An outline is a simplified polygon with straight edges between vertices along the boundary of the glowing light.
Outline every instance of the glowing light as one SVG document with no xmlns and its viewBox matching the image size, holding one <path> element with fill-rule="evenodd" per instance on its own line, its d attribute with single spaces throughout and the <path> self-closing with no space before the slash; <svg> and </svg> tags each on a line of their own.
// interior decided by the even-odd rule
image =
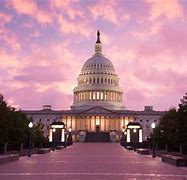
<svg viewBox="0 0 187 180">
<path fill-rule="evenodd" d="M 130 129 L 127 129 L 127 142 L 130 142 Z"/>
<path fill-rule="evenodd" d="M 153 129 L 156 127 L 155 123 L 152 123 L 151 125 L 151 129 L 152 127 Z"/>
<path fill-rule="evenodd" d="M 133 129 L 133 132 L 136 133 L 137 132 L 136 129 Z"/>
<path fill-rule="evenodd" d="M 61 134 L 61 142 L 65 142 L 65 131 L 66 130 L 62 129 Z"/>
<path fill-rule="evenodd" d="M 30 127 L 28 128 L 32 128 L 33 127 L 33 123 L 31 121 L 28 126 Z"/>
<path fill-rule="evenodd" d="M 54 129 L 60 128 L 64 128 L 64 125 L 52 125 L 51 127 Z"/>
<path fill-rule="evenodd" d="M 56 132 L 56 129 L 54 128 L 53 127 L 52 132 Z"/>
<path fill-rule="evenodd" d="M 139 129 L 141 127 L 138 125 L 129 125 L 128 128 L 131 129 Z"/>
<path fill-rule="evenodd" d="M 142 142 L 143 140 L 142 133 L 142 129 L 139 129 L 139 142 Z"/>
<path fill-rule="evenodd" d="M 49 142 L 52 142 L 52 134 L 53 132 L 51 128 L 49 131 Z"/>
</svg>

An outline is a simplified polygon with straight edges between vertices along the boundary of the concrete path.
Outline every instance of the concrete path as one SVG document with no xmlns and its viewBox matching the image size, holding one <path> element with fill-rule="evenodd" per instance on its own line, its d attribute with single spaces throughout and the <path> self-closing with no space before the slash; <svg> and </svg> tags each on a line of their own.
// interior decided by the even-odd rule
<svg viewBox="0 0 187 180">
<path fill-rule="evenodd" d="M 19 161 L 9 163 L 0 165 L 0 180 L 52 180 L 75 179 L 79 180 L 106 179 L 118 180 L 119 179 L 132 179 L 130 180 L 142 179 L 146 180 L 150 179 L 159 180 L 157 179 L 182 180 L 187 180 L 187 167 L 176 167 L 172 165 L 162 162 L 158 157 L 154 159 L 149 155 L 140 155 L 132 151 L 128 151 L 123 148 L 118 144 L 106 143 L 76 143 L 71 147 L 61 150 L 42 155 L 34 155 L 30 158 L 26 157 L 21 157 Z"/>
</svg>

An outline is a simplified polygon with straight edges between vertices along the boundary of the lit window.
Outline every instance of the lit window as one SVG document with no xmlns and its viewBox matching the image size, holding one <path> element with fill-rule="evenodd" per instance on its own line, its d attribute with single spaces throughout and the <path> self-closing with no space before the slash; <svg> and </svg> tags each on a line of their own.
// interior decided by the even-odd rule
<svg viewBox="0 0 187 180">
<path fill-rule="evenodd" d="M 101 100 L 103 100 L 103 92 L 101 92 Z"/>
<path fill-rule="evenodd" d="M 93 100 L 97 99 L 96 98 L 96 92 L 93 92 Z"/>
<path fill-rule="evenodd" d="M 97 100 L 99 100 L 99 92 L 97 92 Z"/>
</svg>

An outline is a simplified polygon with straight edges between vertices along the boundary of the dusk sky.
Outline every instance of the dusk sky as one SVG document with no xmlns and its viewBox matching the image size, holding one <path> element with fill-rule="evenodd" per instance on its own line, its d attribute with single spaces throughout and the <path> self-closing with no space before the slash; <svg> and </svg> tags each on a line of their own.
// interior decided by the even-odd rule
<svg viewBox="0 0 187 180">
<path fill-rule="evenodd" d="M 100 29 L 103 53 L 107 58 L 111 60 L 120 79 L 119 84 L 124 89 L 123 102 L 127 109 L 142 110 L 145 105 L 153 105 L 155 110 L 166 110 L 174 106 L 178 106 L 179 101 L 187 90 L 187 0 L 76 0 L 0 0 L 0 92 L 8 103 L 16 108 L 27 109 L 41 109 L 43 104 L 51 104 L 53 109 L 68 109 L 72 105 L 73 97 L 72 89 L 78 84 L 76 78 L 80 72 L 84 62 L 94 54 L 94 47 L 96 39 L 96 31 Z"/>
</svg>

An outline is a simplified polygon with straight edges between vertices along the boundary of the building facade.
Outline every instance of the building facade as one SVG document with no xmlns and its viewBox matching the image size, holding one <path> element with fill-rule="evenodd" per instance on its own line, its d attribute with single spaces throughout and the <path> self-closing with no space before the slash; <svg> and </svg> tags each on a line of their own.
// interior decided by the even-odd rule
<svg viewBox="0 0 187 180">
<path fill-rule="evenodd" d="M 45 126 L 44 128 L 46 136 L 50 135 L 49 134 L 50 124 L 55 121 L 61 121 L 65 123 L 67 128 L 72 128 L 73 141 L 84 141 L 85 131 L 98 131 L 111 132 L 111 136 L 114 136 L 114 141 L 119 139 L 123 128 L 126 128 L 129 122 L 138 122 L 142 125 L 143 139 L 144 140 L 150 135 L 151 131 L 151 122 L 158 124 L 161 116 L 163 116 L 164 112 L 158 111 L 154 111 L 152 106 L 145 106 L 143 111 L 134 111 L 126 110 L 122 102 L 123 91 L 119 84 L 119 78 L 111 61 L 105 57 L 102 53 L 102 47 L 100 39 L 100 34 L 98 30 L 97 35 L 97 40 L 95 46 L 95 51 L 94 55 L 85 62 L 77 79 L 79 84 L 73 89 L 73 103 L 70 110 L 64 110 L 58 111 L 52 110 L 50 105 L 44 105 L 42 110 L 29 110 L 25 111 L 28 117 L 32 117 L 34 123 L 42 122 Z"/>
</svg>

